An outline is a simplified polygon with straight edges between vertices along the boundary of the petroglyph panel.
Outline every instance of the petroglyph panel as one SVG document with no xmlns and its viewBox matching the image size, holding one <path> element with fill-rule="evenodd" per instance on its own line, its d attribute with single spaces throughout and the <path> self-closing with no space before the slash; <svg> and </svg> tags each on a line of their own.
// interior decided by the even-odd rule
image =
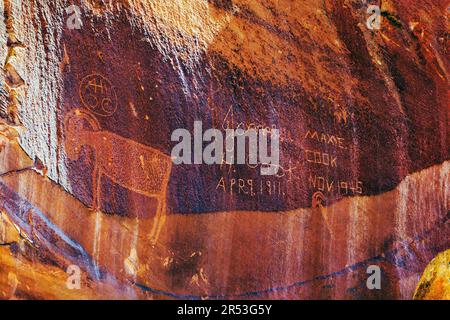
<svg viewBox="0 0 450 320">
<path fill-rule="evenodd" d="M 230 1 L 208 0 L 75 0 L 0 1 L 0 52 L 2 67 L 0 71 L 0 237 L 6 241 L 0 248 L 0 269 L 8 271 L 0 277 L 0 298 L 78 297 L 145 298 L 319 298 L 324 299 L 411 298 L 422 270 L 432 258 L 449 247 L 448 226 L 449 182 L 448 33 L 446 26 L 447 1 L 383 1 L 380 10 L 383 18 L 379 29 L 367 29 L 367 5 L 358 0 L 236 0 Z M 261 176 L 262 162 L 229 163 L 226 158 L 219 164 L 173 164 L 171 134 L 179 127 L 193 133 L 195 121 L 201 121 L 204 129 L 254 129 L 280 133 L 280 160 L 274 176 Z M 68 265 L 79 263 L 89 286 L 76 294 L 61 289 L 59 295 L 48 289 L 61 284 Z M 386 278 L 381 291 L 366 291 L 366 267 L 378 263 Z M 79 6 L 81 24 L 75 28 L 69 27 L 67 5 Z M 108 283 L 98 286 L 100 277 Z"/>
</svg>

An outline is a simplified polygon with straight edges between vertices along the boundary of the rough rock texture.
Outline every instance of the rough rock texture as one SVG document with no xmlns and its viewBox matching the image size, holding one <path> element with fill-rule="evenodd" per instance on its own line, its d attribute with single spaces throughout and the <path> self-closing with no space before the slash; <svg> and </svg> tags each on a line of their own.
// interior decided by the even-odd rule
<svg viewBox="0 0 450 320">
<path fill-rule="evenodd" d="M 414 299 L 427 300 L 450 300 L 450 250 L 440 253 L 437 257 L 432 260 L 425 270 L 414 295 Z"/>
<path fill-rule="evenodd" d="M 81 9 L 82 29 L 69 29 L 67 21 L 74 18 L 64 10 L 74 1 L 4 0 L 0 2 L 0 56 L 3 67 L 0 77 L 0 204 L 5 247 L 0 247 L 0 292 L 7 298 L 127 297 L 132 298 L 411 298 L 425 265 L 437 254 L 449 248 L 449 187 L 448 22 L 446 18 L 449 1 L 381 1 L 382 29 L 371 31 L 366 26 L 366 0 L 289 0 L 269 1 L 251 0 L 207 1 L 169 0 L 75 1 Z M 180 127 L 192 131 L 194 120 L 202 120 L 204 128 L 280 128 L 281 160 L 278 176 L 261 177 L 259 168 L 251 165 L 171 165 L 172 131 Z M 88 285 L 78 293 L 60 289 L 68 264 L 79 264 Z M 368 290 L 366 268 L 375 263 L 383 270 L 382 290 Z M 51 282 L 50 274 L 55 271 L 54 290 L 37 284 Z M 25 271 L 36 267 L 36 277 Z M 13 268 L 14 258 L 21 263 Z"/>
</svg>

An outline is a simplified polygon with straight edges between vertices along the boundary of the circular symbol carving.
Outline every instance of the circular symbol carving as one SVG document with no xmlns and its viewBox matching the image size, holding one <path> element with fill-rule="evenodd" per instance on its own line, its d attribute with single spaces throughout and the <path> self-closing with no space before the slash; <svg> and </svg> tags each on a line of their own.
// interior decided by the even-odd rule
<svg viewBox="0 0 450 320">
<path fill-rule="evenodd" d="M 98 74 L 92 74 L 85 77 L 82 81 L 80 87 L 80 92 L 79 92 L 82 103 L 91 111 L 96 114 L 102 116 L 110 116 L 114 114 L 117 109 L 117 96 L 115 90 L 112 86 L 108 79 Z"/>
<path fill-rule="evenodd" d="M 319 191 L 315 193 L 314 193 L 312 197 L 312 208 L 319 208 L 324 207 L 325 201 L 325 197 L 323 193 Z"/>
</svg>

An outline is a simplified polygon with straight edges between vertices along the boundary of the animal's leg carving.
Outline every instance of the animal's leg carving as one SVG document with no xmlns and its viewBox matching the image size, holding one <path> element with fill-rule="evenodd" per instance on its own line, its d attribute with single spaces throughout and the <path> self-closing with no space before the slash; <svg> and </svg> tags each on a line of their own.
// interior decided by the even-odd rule
<svg viewBox="0 0 450 320">
<path fill-rule="evenodd" d="M 158 240 L 160 233 L 165 223 L 167 214 L 166 209 L 166 201 L 165 196 L 162 201 L 163 201 L 163 204 L 161 213 L 158 225 L 158 228 L 156 232 L 156 240 Z"/>
<path fill-rule="evenodd" d="M 157 240 L 156 235 L 156 230 L 158 229 L 157 225 L 158 225 L 161 208 L 162 202 L 160 197 L 157 197 L 157 205 L 156 216 L 155 214 L 153 225 L 150 234 L 150 240 L 152 245 L 155 245 Z"/>
<path fill-rule="evenodd" d="M 151 245 L 155 245 L 158 240 L 160 232 L 165 222 L 166 216 L 166 205 L 165 201 L 166 201 L 165 197 L 158 197 L 157 200 L 158 202 L 156 215 L 154 218 L 152 229 L 150 233 L 150 237 Z"/>
<path fill-rule="evenodd" d="M 97 205 L 96 209 L 97 211 L 101 211 L 101 199 L 102 201 L 101 194 L 101 190 L 102 184 L 101 186 L 102 175 L 101 171 L 98 171 L 97 176 L 97 181 L 96 188 L 97 186 L 96 193 L 96 199 Z"/>
<path fill-rule="evenodd" d="M 95 166 L 94 169 L 92 177 L 92 209 L 97 211 L 99 208 L 100 191 L 99 188 L 101 188 L 100 183 L 101 177 L 100 172 L 97 166 Z"/>
</svg>

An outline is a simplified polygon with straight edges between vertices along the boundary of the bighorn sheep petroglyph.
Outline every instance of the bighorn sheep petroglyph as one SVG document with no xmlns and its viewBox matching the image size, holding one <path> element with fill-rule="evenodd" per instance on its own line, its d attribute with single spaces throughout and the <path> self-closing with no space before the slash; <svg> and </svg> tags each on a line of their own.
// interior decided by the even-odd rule
<svg viewBox="0 0 450 320">
<path fill-rule="evenodd" d="M 166 217 L 166 194 L 172 166 L 172 160 L 169 156 L 155 149 L 120 136 L 111 132 L 102 130 L 96 118 L 87 110 L 76 109 L 69 112 L 65 118 L 65 151 L 69 159 L 74 160 L 79 158 L 83 146 L 89 147 L 94 151 L 95 157 L 92 178 L 92 191 L 93 195 L 92 208 L 99 211 L 101 202 L 101 178 L 106 175 L 113 182 L 129 190 L 157 200 L 157 210 L 149 240 L 155 245 Z"/>
</svg>

